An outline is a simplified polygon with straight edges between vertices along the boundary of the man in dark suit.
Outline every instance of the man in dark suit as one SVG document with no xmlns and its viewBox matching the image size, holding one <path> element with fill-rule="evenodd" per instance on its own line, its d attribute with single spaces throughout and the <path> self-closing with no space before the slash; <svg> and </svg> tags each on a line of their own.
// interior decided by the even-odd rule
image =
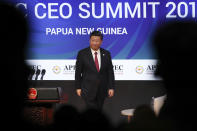
<svg viewBox="0 0 197 131">
<path fill-rule="evenodd" d="M 93 31 L 90 36 L 90 46 L 86 48 L 79 51 L 77 57 L 76 65 L 75 78 L 75 84 L 77 95 L 82 97 L 84 100 L 88 108 L 95 108 L 99 110 L 101 110 L 105 99 L 107 96 L 112 97 L 114 94 L 114 75 L 112 62 L 110 54 L 110 52 L 102 48 L 100 48 L 101 44 L 102 44 L 103 36 L 100 31 Z"/>
</svg>

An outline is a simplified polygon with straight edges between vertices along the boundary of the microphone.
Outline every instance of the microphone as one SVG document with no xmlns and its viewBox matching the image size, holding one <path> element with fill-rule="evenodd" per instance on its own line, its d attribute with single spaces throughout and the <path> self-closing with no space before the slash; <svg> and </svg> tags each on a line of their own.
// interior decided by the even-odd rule
<svg viewBox="0 0 197 131">
<path fill-rule="evenodd" d="M 41 72 L 41 79 L 42 81 L 44 76 L 46 72 L 46 71 L 44 68 Z"/>
<path fill-rule="evenodd" d="M 36 74 L 35 80 L 37 80 L 39 75 L 40 75 L 40 69 L 37 69 Z"/>
<path fill-rule="evenodd" d="M 30 71 L 29 78 L 29 80 L 32 80 L 32 78 L 35 73 L 35 69 L 33 67 Z"/>
</svg>

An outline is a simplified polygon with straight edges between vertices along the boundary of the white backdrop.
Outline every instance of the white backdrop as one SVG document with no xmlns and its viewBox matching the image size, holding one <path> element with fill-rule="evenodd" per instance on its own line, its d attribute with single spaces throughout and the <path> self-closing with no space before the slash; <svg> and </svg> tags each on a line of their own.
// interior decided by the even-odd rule
<svg viewBox="0 0 197 131">
<path fill-rule="evenodd" d="M 157 65 L 157 60 L 112 60 L 113 66 L 114 66 L 115 80 L 160 80 L 160 78 L 155 76 L 154 73 L 156 71 Z M 46 70 L 46 74 L 44 75 L 43 80 L 74 80 L 75 76 L 75 64 L 76 60 L 27 60 L 28 65 L 29 65 L 36 70 L 39 69 L 42 71 L 44 69 Z M 39 75 L 38 78 L 39 81 L 41 76 L 41 75 Z M 35 80 L 35 74 L 32 79 Z"/>
</svg>

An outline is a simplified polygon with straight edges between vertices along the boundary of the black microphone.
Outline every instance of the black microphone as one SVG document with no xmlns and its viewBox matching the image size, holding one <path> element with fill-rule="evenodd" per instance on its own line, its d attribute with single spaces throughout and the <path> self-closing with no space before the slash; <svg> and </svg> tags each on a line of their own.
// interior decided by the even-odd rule
<svg viewBox="0 0 197 131">
<path fill-rule="evenodd" d="M 40 75 L 40 69 L 37 69 L 36 74 L 35 80 L 37 80 L 39 75 Z"/>
<path fill-rule="evenodd" d="M 33 67 L 30 71 L 29 78 L 29 80 L 32 80 L 32 78 L 35 73 L 35 69 Z"/>
<path fill-rule="evenodd" d="M 42 81 L 44 76 L 46 72 L 46 71 L 44 68 L 41 73 L 41 79 Z"/>
</svg>

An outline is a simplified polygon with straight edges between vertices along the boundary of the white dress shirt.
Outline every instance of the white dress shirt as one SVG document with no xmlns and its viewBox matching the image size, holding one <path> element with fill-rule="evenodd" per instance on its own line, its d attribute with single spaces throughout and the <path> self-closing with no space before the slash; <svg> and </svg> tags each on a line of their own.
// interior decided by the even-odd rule
<svg viewBox="0 0 197 131">
<path fill-rule="evenodd" d="M 100 49 L 97 50 L 97 51 L 94 51 L 92 48 L 91 50 L 94 62 L 95 60 L 95 52 L 96 52 L 97 52 L 97 56 L 99 65 L 99 70 L 101 66 L 101 58 Z"/>
</svg>

